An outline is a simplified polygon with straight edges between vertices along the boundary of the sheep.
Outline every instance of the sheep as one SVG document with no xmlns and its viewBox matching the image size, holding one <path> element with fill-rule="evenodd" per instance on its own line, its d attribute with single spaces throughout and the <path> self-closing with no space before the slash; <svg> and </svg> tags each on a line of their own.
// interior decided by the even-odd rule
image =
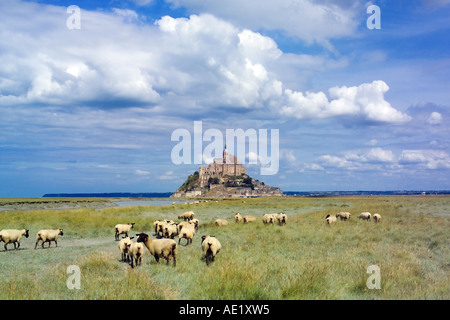
<svg viewBox="0 0 450 320">
<path fill-rule="evenodd" d="M 167 260 L 167 265 L 169 265 L 169 261 L 173 256 L 173 266 L 176 267 L 176 263 L 177 245 L 174 239 L 160 239 L 152 240 L 148 235 L 144 233 L 136 234 L 137 238 L 137 242 L 142 243 L 146 246 L 149 251 L 155 258 L 157 263 L 161 257 Z"/>
<path fill-rule="evenodd" d="M 169 224 L 174 224 L 176 223 L 172 220 L 158 220 L 153 223 L 155 230 L 155 236 L 159 237 L 163 237 L 164 233 L 164 227 Z"/>
<path fill-rule="evenodd" d="M 326 218 L 326 222 L 328 225 L 332 225 L 331 224 L 336 222 L 337 218 L 336 220 L 336 216 L 331 215 L 327 215 Z"/>
<path fill-rule="evenodd" d="M 360 219 L 370 221 L 371 217 L 371 214 L 368 212 L 363 212 L 359 215 L 358 219 Z"/>
<path fill-rule="evenodd" d="M 238 223 L 242 221 L 243 219 L 242 215 L 238 212 L 235 214 L 235 223 Z"/>
<path fill-rule="evenodd" d="M 119 239 L 119 235 L 121 234 L 125 234 L 126 237 L 128 237 L 128 234 L 134 226 L 135 223 L 130 223 L 126 224 L 117 224 L 115 227 L 115 240 L 118 241 Z"/>
<path fill-rule="evenodd" d="M 279 225 L 281 226 L 286 224 L 287 222 L 287 215 L 285 213 L 281 212 L 277 214 L 276 217 L 277 220 Z"/>
<path fill-rule="evenodd" d="M 208 265 L 213 261 L 215 260 L 215 256 L 219 253 L 221 249 L 221 245 L 217 238 L 214 237 L 216 236 L 207 236 L 203 235 L 201 239 L 201 243 L 203 251 L 205 255 L 206 264 Z"/>
<path fill-rule="evenodd" d="M 55 229 L 53 230 L 40 230 L 37 234 L 35 249 L 36 249 L 38 244 L 41 239 L 42 241 L 42 248 L 44 248 L 44 244 L 45 242 L 49 242 L 49 244 L 48 249 L 51 245 L 51 241 L 54 241 L 57 248 L 57 239 L 59 235 L 63 236 L 63 229 Z"/>
<path fill-rule="evenodd" d="M 274 223 L 276 219 L 276 215 L 274 214 L 264 214 L 263 219 L 262 219 L 264 224 L 274 224 Z"/>
<path fill-rule="evenodd" d="M 130 256 L 130 264 L 133 269 L 134 265 L 139 266 L 142 262 L 142 256 L 144 253 L 144 245 L 141 243 L 135 242 L 131 242 L 133 243 L 127 243 L 126 245 L 128 249 L 128 252 Z"/>
<path fill-rule="evenodd" d="M 194 235 L 195 235 L 195 225 L 191 224 L 188 225 L 184 226 L 183 226 L 179 234 L 178 244 L 180 244 L 181 239 L 184 238 L 187 240 L 187 245 L 190 243 L 192 243 Z"/>
<path fill-rule="evenodd" d="M 336 218 L 340 218 L 341 221 L 344 221 L 350 219 L 351 215 L 349 212 L 338 212 L 340 213 L 336 214 Z"/>
<path fill-rule="evenodd" d="M 168 238 L 169 238 L 173 239 L 178 233 L 177 229 L 177 225 L 176 224 L 172 224 L 166 223 L 163 228 L 163 237 Z"/>
<path fill-rule="evenodd" d="M 25 236 L 27 239 L 29 236 L 29 230 L 25 229 L 20 230 L 14 229 L 8 229 L 0 231 L 0 242 L 4 241 L 4 247 L 6 252 L 7 250 L 7 246 L 9 243 L 13 243 L 14 247 L 14 249 L 18 249 L 19 249 L 22 236 Z M 16 247 L 16 242 L 17 244 L 17 248 Z"/>
<path fill-rule="evenodd" d="M 374 222 L 377 223 L 381 221 L 381 215 L 379 213 L 375 213 L 373 216 Z"/>
<path fill-rule="evenodd" d="M 193 219 L 189 221 L 189 223 L 194 225 L 195 226 L 195 230 L 197 231 L 199 227 L 199 220 L 197 219 Z"/>
<path fill-rule="evenodd" d="M 251 222 L 256 221 L 256 218 L 253 216 L 248 215 L 244 217 L 243 216 L 243 221 L 244 223 L 248 223 Z"/>
<path fill-rule="evenodd" d="M 184 226 L 187 226 L 194 225 L 187 221 L 184 221 L 180 222 L 177 226 L 177 230 L 178 234 L 179 234 Z"/>
<path fill-rule="evenodd" d="M 121 261 L 125 262 L 129 261 L 129 255 L 128 248 L 127 244 L 131 244 L 132 242 L 131 240 L 135 237 L 123 237 L 119 242 L 118 246 L 121 253 L 121 257 L 122 259 Z"/>
<path fill-rule="evenodd" d="M 188 211 L 178 216 L 178 219 L 182 219 L 186 221 L 192 220 L 194 217 L 195 213 L 192 211 Z"/>
<path fill-rule="evenodd" d="M 223 219 L 219 219 L 215 220 L 215 225 L 218 226 L 224 226 L 228 225 L 228 221 Z"/>
</svg>

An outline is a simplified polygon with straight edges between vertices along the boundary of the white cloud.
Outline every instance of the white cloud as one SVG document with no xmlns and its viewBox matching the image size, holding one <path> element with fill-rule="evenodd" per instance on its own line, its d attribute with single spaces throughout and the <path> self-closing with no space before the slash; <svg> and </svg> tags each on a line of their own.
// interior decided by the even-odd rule
<svg viewBox="0 0 450 320">
<path fill-rule="evenodd" d="M 434 125 L 440 124 L 442 121 L 442 115 L 440 113 L 436 112 L 432 112 L 430 116 L 427 121 L 429 124 Z"/>
<path fill-rule="evenodd" d="M 450 168 L 450 157 L 447 153 L 443 151 L 433 150 L 403 150 L 398 163 L 408 165 L 419 165 L 426 168 L 431 169 Z"/>
<path fill-rule="evenodd" d="M 136 169 L 135 172 L 138 175 L 142 176 L 146 176 L 150 175 L 150 172 L 145 170 Z"/>
<path fill-rule="evenodd" d="M 384 150 L 380 148 L 372 148 L 366 155 L 366 157 L 368 161 L 377 162 L 393 162 L 395 161 L 395 157 L 392 151 L 390 150 Z"/>
</svg>

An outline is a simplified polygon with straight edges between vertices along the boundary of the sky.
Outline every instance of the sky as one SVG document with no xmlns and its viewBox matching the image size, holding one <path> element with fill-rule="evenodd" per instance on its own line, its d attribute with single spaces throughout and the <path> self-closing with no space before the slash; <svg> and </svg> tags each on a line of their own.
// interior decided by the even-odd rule
<svg viewBox="0 0 450 320">
<path fill-rule="evenodd" d="M 287 191 L 416 190 L 450 190 L 450 0 L 384 0 L 377 1 L 285 0 L 270 1 L 254 0 L 142 0 L 80 1 L 50 0 L 44 1 L 0 0 L 0 197 L 38 197 L 48 193 L 169 192 L 176 190 L 199 166 L 196 162 L 175 164 L 171 152 L 178 143 L 171 138 L 176 129 L 185 129 L 192 134 L 192 159 L 196 157 L 194 146 L 194 122 L 202 122 L 203 131 L 210 129 L 225 133 L 227 129 L 279 130 L 279 170 L 261 175 L 261 164 L 244 163 L 250 176 Z M 380 22 L 380 29 L 367 27 L 372 18 Z M 372 4 L 379 8 L 379 16 L 366 10 Z M 210 142 L 203 142 L 202 151 Z"/>
</svg>

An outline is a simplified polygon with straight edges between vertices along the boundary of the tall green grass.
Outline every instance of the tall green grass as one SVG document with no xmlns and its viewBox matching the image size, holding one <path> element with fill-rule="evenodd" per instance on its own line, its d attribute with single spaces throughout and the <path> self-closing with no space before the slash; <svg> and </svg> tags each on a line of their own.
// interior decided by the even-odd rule
<svg viewBox="0 0 450 320">
<path fill-rule="evenodd" d="M 300 198 L 271 198 L 215 201 L 194 205 L 181 205 L 160 207 L 144 206 L 121 208 L 0 212 L 0 228 L 30 228 L 30 238 L 22 240 L 22 250 L 0 251 L 0 287 L 0 299 L 251 299 L 450 299 L 449 269 L 449 237 L 450 217 L 447 212 L 450 196 L 379 196 L 372 197 Z M 134 269 L 119 261 L 120 255 L 114 237 L 114 225 L 118 223 L 136 222 L 134 232 L 146 232 L 152 235 L 152 224 L 155 219 L 177 219 L 178 214 L 192 209 L 200 221 L 200 228 L 191 246 L 179 245 L 177 267 L 167 267 L 163 261 L 158 264 L 146 251 L 142 265 Z M 35 234 L 40 228 L 64 228 L 58 248 L 34 250 Z M 201 249 L 200 240 L 202 234 L 215 235 L 222 244 L 222 250 L 212 264 L 207 268 Z M 65 271 L 69 265 L 79 265 L 81 272 L 81 290 L 70 290 L 65 286 L 68 275 Z M 366 269 L 371 265 L 379 265 L 381 272 L 381 290 L 369 290 L 365 284 L 369 276 Z M 263 225 L 261 218 L 266 213 L 284 211 L 288 216 L 287 226 Z M 325 224 L 325 215 L 347 210 L 352 213 L 352 219 L 329 226 Z M 356 219 L 361 211 L 378 212 L 382 215 L 382 222 L 377 224 Z M 244 225 L 233 223 L 234 212 L 257 216 L 257 222 Z M 230 223 L 225 227 L 215 227 L 215 218 L 227 218 Z"/>
</svg>

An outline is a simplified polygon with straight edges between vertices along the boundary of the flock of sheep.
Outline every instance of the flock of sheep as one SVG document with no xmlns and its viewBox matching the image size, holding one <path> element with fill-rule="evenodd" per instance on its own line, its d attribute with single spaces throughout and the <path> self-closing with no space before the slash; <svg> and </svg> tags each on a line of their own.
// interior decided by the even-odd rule
<svg viewBox="0 0 450 320">
<path fill-rule="evenodd" d="M 351 213 L 347 212 L 340 212 L 335 215 L 327 215 L 325 219 L 326 219 L 326 223 L 329 225 L 336 222 L 338 217 L 342 221 L 344 221 L 350 219 L 351 215 Z M 362 212 L 358 217 L 358 219 L 369 221 L 371 221 L 370 220 L 372 216 L 370 212 Z M 381 221 L 381 215 L 378 213 L 374 213 L 373 218 L 374 222 L 377 223 Z"/>
<path fill-rule="evenodd" d="M 182 221 L 177 223 L 172 220 L 156 220 L 153 224 L 156 239 L 152 239 L 149 235 L 142 233 L 136 234 L 136 243 L 131 240 L 135 238 L 127 236 L 136 223 L 120 224 L 115 225 L 115 240 L 119 241 L 118 245 L 121 255 L 121 261 L 130 263 L 132 268 L 141 264 L 145 246 L 158 263 L 160 258 L 166 259 L 166 264 L 169 265 L 169 261 L 173 258 L 173 266 L 176 267 L 177 243 L 174 239 L 178 235 L 178 245 L 182 239 L 186 239 L 186 245 L 192 244 L 193 238 L 199 227 L 199 220 L 194 218 L 194 211 L 189 211 L 177 216 Z M 213 261 L 221 249 L 221 245 L 219 241 L 215 236 L 207 235 L 201 236 L 201 245 L 207 266 Z M 20 230 L 10 229 L 0 230 L 0 242 L 4 242 L 5 251 L 7 251 L 7 245 L 13 243 L 15 249 L 19 249 L 22 236 L 29 237 L 29 230 L 25 229 Z M 56 229 L 54 230 L 40 230 L 37 234 L 35 248 L 37 248 L 39 241 L 42 241 L 42 248 L 44 248 L 44 243 L 49 242 L 49 248 L 53 240 L 57 246 L 58 236 L 63 235 L 63 229 Z M 276 224 L 282 226 L 287 223 L 287 215 L 281 211 L 280 213 L 266 214 L 262 217 L 262 221 L 265 225 Z M 326 215 L 326 224 L 330 225 L 336 222 L 339 217 L 341 221 L 349 220 L 352 215 L 348 212 L 340 212 L 335 215 Z M 242 216 L 238 211 L 234 217 L 235 223 L 248 223 L 256 221 L 256 217 L 250 215 Z M 357 217 L 360 219 L 370 221 L 372 215 L 368 212 L 363 212 Z M 217 226 L 226 226 L 229 221 L 222 219 L 218 219 L 213 223 Z M 375 213 L 373 217 L 374 222 L 381 222 L 381 214 Z M 121 240 L 119 235 L 123 235 Z"/>
</svg>

